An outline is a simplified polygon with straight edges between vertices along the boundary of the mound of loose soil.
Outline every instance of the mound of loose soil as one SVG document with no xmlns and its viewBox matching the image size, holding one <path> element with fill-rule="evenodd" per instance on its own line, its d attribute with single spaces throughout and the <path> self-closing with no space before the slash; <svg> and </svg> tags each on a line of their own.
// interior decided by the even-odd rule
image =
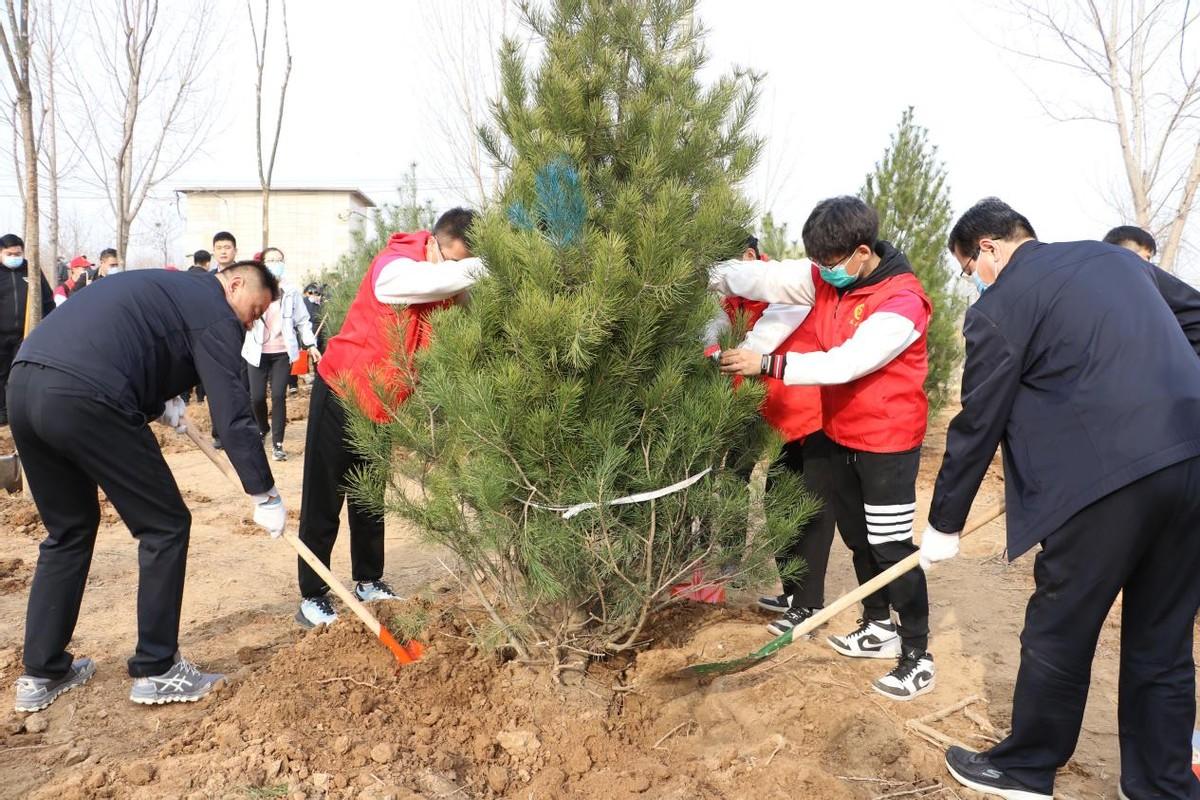
<svg viewBox="0 0 1200 800">
<path fill-rule="evenodd" d="M 397 670 L 391 656 L 349 615 L 330 629 L 310 632 L 293 649 L 238 654 L 243 669 L 208 703 L 209 712 L 166 741 L 152 761 L 133 761 L 107 773 L 101 796 L 190 798 L 266 796 L 368 800 L 430 798 L 730 798 L 864 798 L 912 785 L 940 772 L 934 751 L 903 735 L 901 723 L 831 656 L 810 643 L 797 643 L 804 670 L 789 671 L 782 660 L 702 686 L 692 681 L 659 680 L 665 665 L 737 656 L 762 643 L 747 621 L 761 621 L 749 611 L 690 606 L 664 613 L 649 633 L 661 646 L 637 657 L 592 664 L 581 681 L 554 682 L 549 670 L 504 661 L 474 645 L 471 612 L 440 610 L 421 637 L 429 646 L 424 660 Z M 412 615 L 408 604 L 392 604 L 380 619 Z M 50 794 L 88 779 L 68 772 Z M 867 775 L 860 784 L 837 777 Z"/>
<path fill-rule="evenodd" d="M 41 538 L 40 516 L 32 500 L 26 498 L 21 494 L 10 495 L 0 492 L 0 530 L 22 535 Z"/>
<path fill-rule="evenodd" d="M 19 558 L 0 558 L 0 594 L 7 594 L 23 590 L 28 584 L 32 576 L 32 567 Z"/>
</svg>

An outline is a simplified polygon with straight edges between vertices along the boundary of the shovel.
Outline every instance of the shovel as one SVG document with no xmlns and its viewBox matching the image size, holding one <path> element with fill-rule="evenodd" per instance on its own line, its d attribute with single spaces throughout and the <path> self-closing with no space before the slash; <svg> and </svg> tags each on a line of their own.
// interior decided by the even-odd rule
<svg viewBox="0 0 1200 800">
<path fill-rule="evenodd" d="M 285 531 L 282 537 L 352 611 L 360 620 L 392 653 L 400 665 L 405 665 L 420 659 L 424 652 L 424 645 L 414 640 L 399 642 L 376 618 L 358 598 L 336 579 L 330 571 L 295 534 Z M 209 442 L 202 438 L 185 416 L 186 433 L 193 442 L 239 490 L 243 487 L 229 464 L 216 453 Z"/>
<path fill-rule="evenodd" d="M 0 488 L 12 495 L 22 490 L 22 476 L 19 455 L 15 452 L 9 455 L 0 456 Z"/>
<path fill-rule="evenodd" d="M 860 586 L 844 595 L 797 626 L 774 639 L 759 649 L 745 656 L 731 660 L 690 665 L 664 677 L 685 678 L 711 678 L 743 671 L 763 661 L 801 637 L 824 624 L 845 609 L 858 603 L 868 596 L 914 568 L 919 568 L 919 552 L 915 552 Z M 1005 507 L 1003 501 L 990 509 L 977 521 L 967 526 L 962 534 L 962 538 L 972 534 L 1004 513 Z"/>
</svg>

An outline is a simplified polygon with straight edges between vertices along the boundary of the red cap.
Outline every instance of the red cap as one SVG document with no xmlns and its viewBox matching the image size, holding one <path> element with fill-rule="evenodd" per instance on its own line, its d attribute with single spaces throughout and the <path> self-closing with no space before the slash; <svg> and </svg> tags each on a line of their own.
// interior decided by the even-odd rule
<svg viewBox="0 0 1200 800">
<path fill-rule="evenodd" d="M 81 255 L 69 261 L 69 268 L 84 268 L 94 266 L 85 256 Z"/>
</svg>

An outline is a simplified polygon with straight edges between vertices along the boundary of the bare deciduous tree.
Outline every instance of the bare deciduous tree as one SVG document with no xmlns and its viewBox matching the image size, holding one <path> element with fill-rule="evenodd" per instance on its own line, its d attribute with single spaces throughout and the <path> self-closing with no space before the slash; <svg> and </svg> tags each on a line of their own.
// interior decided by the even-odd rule
<svg viewBox="0 0 1200 800">
<path fill-rule="evenodd" d="M 264 10 L 260 39 L 253 12 L 252 0 L 247 0 L 247 10 L 250 21 L 250 27 L 255 47 L 257 73 L 256 84 L 256 148 L 260 183 L 262 190 L 262 248 L 269 246 L 269 206 L 271 186 L 284 113 L 286 97 L 292 66 L 292 58 L 288 29 L 286 0 L 280 0 L 282 15 L 282 30 L 285 49 L 284 70 L 280 85 L 278 109 L 269 159 L 264 163 L 262 122 L 263 118 L 262 93 L 270 32 L 271 0 L 263 0 Z"/>
<path fill-rule="evenodd" d="M 481 206 L 486 205 L 498 180 L 498 166 L 490 164 L 479 138 L 479 130 L 489 119 L 491 99 L 500 94 L 498 65 L 495 58 L 501 40 L 515 21 L 508 15 L 512 0 L 492 0 L 482 3 L 471 0 L 440 0 L 434 3 L 422 4 L 423 23 L 431 30 L 445 33 L 437 47 L 433 48 L 433 63 L 437 71 L 437 81 L 446 87 L 451 107 L 448 112 L 434 115 L 446 150 L 429 159 L 437 176 L 446 188 Z"/>
<path fill-rule="evenodd" d="M 163 182 L 176 173 L 201 146 L 211 126 L 210 104 L 204 100 L 204 78 L 213 50 L 207 38 L 215 13 L 212 0 L 196 0 L 186 6 L 186 15 L 169 18 L 160 14 L 160 0 L 92 0 L 90 13 L 95 51 L 86 59 L 87 69 L 73 68 L 70 83 L 83 111 L 79 116 L 86 127 L 86 135 L 63 128 L 81 153 L 89 182 L 105 191 L 115 220 L 117 250 L 123 255 L 128 248 L 131 227 L 148 196 Z M 184 4 L 171 4 L 170 10 L 182 15 Z"/>
<path fill-rule="evenodd" d="M 41 131 L 38 144 L 41 160 L 40 172 L 45 178 L 49 208 L 47 220 L 48 244 L 51 260 L 63 252 L 61 238 L 60 183 L 73 170 L 78 153 L 74 152 L 62 160 L 57 134 L 61 122 L 56 84 L 62 67 L 60 60 L 70 36 L 69 25 L 74 16 L 69 1 L 56 12 L 54 0 L 45 0 L 40 16 L 35 78 L 35 101 L 40 101 Z"/>
<path fill-rule="evenodd" d="M 42 269 L 39 244 L 38 181 L 38 151 L 34 119 L 31 77 L 31 14 L 28 0 L 21 2 L 6 0 L 6 24 L 0 26 L 0 44 L 8 69 L 20 125 L 24 181 L 23 190 L 25 255 L 34 271 Z M 41 296 L 36 280 L 31 280 L 28 295 L 25 330 L 27 335 L 41 319 Z"/>
<path fill-rule="evenodd" d="M 1169 271 L 1174 267 L 1200 183 L 1200 48 L 1189 35 L 1200 17 L 1200 4 L 1184 0 L 1031 0 L 1017 0 L 1015 7 L 1038 35 L 1032 49 L 1015 49 L 1023 55 L 1073 70 L 1104 86 L 1104 110 L 1081 108 L 1065 112 L 1042 104 L 1055 119 L 1096 121 L 1112 126 L 1118 135 L 1129 192 L 1129 204 L 1135 224 L 1152 232 L 1161 243 L 1160 265 Z"/>
</svg>

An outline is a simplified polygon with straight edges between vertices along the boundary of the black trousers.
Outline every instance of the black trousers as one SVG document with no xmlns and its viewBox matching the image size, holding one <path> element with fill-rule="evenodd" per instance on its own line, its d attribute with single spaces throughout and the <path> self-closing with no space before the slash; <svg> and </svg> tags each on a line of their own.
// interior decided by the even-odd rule
<svg viewBox="0 0 1200 800">
<path fill-rule="evenodd" d="M 282 445 L 287 418 L 286 411 L 286 392 L 291 365 L 288 354 L 284 353 L 261 353 L 259 367 L 247 364 L 248 372 L 249 390 L 254 414 L 261 434 L 265 436 L 271 432 L 273 444 Z M 271 412 L 268 420 L 266 391 L 269 381 L 271 389 Z"/>
<path fill-rule="evenodd" d="M 127 668 L 133 677 L 155 676 L 169 670 L 178 647 L 178 634 L 186 568 L 191 518 L 155 437 L 141 415 L 114 409 L 84 382 L 65 373 L 22 362 L 14 367 L 9 389 L 11 427 L 33 497 L 48 533 L 42 542 L 30 592 L 25 631 L 24 663 L 27 674 L 53 679 L 67 674 L 73 656 L 66 650 L 77 621 L 100 520 L 97 486 L 101 487 L 138 543 L 137 646 Z"/>
<path fill-rule="evenodd" d="M 829 460 L 829 486 L 835 519 L 843 540 L 851 552 L 857 580 L 861 585 L 916 551 L 912 536 L 916 502 L 915 485 L 920 459 L 920 448 L 898 453 L 876 453 L 856 451 L 832 442 Z M 864 619 L 889 620 L 891 609 L 895 609 L 899 619 L 899 633 L 905 647 L 924 651 L 928 644 L 928 595 L 924 570 L 916 569 L 898 578 L 888 586 L 868 596 L 863 603 Z"/>
<path fill-rule="evenodd" d="M 1191 773 L 1191 738 L 1196 712 L 1193 625 L 1200 602 L 1200 457 L 1158 471 L 1107 496 L 1080 511 L 1044 540 L 1034 568 L 1035 589 L 1027 608 L 1019 670 L 1014 694 L 1011 734 L 987 754 L 997 767 L 1036 790 L 1051 793 L 1057 768 L 1065 764 L 1075 749 L 1084 713 L 1093 658 L 1101 627 L 1119 591 L 1123 593 L 1119 690 L 1119 722 L 1122 787 L 1131 800 L 1200 798 L 1200 784 Z"/>
<path fill-rule="evenodd" d="M 347 415 L 339 400 L 318 374 L 312 386 L 305 454 L 299 537 L 325 565 L 329 566 L 332 550 L 338 534 L 340 512 L 346 497 L 346 481 L 352 469 L 363 462 L 363 458 L 351 449 L 348 439 Z M 356 581 L 371 581 L 382 578 L 384 566 L 384 518 L 350 500 L 348 506 L 352 578 Z M 329 586 L 302 561 L 298 559 L 300 593 L 304 597 L 315 597 L 327 593 Z"/>
<path fill-rule="evenodd" d="M 8 417 L 8 406 L 6 396 L 6 391 L 14 358 L 23 340 L 22 333 L 0 333 L 0 422 Z"/>
<path fill-rule="evenodd" d="M 798 577 L 782 579 L 783 594 L 792 596 L 793 607 L 820 608 L 824 606 L 824 583 L 834 533 L 835 521 L 829 497 L 829 463 L 831 444 L 823 432 L 817 431 L 800 442 L 795 441 L 787 443 L 768 474 L 767 489 L 771 487 L 771 472 L 781 468 L 802 475 L 808 488 L 821 502 L 821 507 L 799 532 L 796 540 L 775 557 L 780 568 L 790 561 L 801 558 L 806 564 L 805 572 Z"/>
</svg>

